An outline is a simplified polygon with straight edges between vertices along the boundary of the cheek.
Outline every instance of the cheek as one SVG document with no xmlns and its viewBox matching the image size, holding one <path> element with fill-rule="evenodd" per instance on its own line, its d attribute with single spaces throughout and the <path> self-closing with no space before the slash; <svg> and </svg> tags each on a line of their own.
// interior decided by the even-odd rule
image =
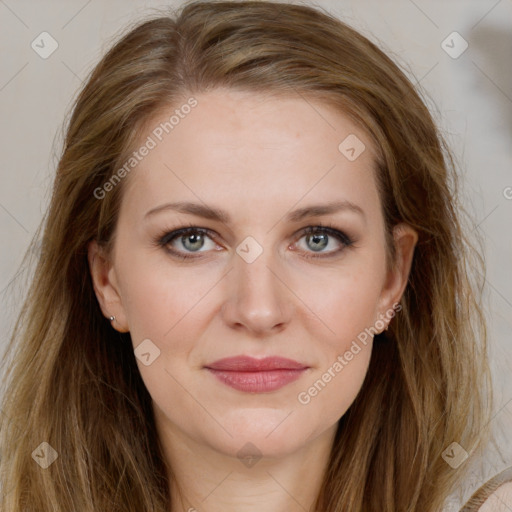
<svg viewBox="0 0 512 512">
<path fill-rule="evenodd" d="M 316 279 L 320 286 L 304 290 L 304 301 L 321 318 L 322 322 L 328 329 L 321 331 L 327 334 L 316 338 L 316 346 L 320 359 L 319 366 L 298 395 L 296 400 L 311 414 L 322 414 L 325 422 L 336 421 L 346 412 L 358 394 L 366 375 L 371 355 L 375 323 L 378 318 L 377 305 L 381 289 L 384 267 L 377 259 L 373 262 L 367 261 L 344 269 L 332 274 L 329 279 Z M 313 332 L 310 325 L 311 336 Z"/>
<path fill-rule="evenodd" d="M 355 267 L 347 266 L 338 271 L 323 275 L 318 274 L 315 281 L 317 286 L 302 287 L 301 297 L 306 305 L 317 315 L 327 329 L 321 331 L 327 334 L 326 338 L 334 350 L 345 351 L 345 345 L 358 336 L 366 328 L 372 327 L 378 316 L 377 307 L 381 289 L 382 276 L 375 272 L 371 272 L 371 265 L 362 265 Z"/>
<path fill-rule="evenodd" d="M 344 344 L 338 352 L 330 357 L 328 363 L 312 376 L 305 387 L 297 394 L 297 401 L 303 409 L 306 414 L 321 417 L 324 424 L 333 424 L 343 416 L 355 399 L 365 379 L 371 355 L 372 341 L 370 337 L 365 343 L 355 340 Z"/>
<path fill-rule="evenodd" d="M 208 292 L 215 284 L 216 280 L 211 272 L 199 272 L 189 269 L 173 265 L 161 257 L 153 258 L 132 258 L 121 265 L 123 298 L 123 303 L 129 324 L 132 338 L 135 345 L 143 339 L 152 337 L 164 343 L 166 339 L 173 337 L 174 333 L 184 328 L 190 318 L 197 316 L 196 307 L 207 299 Z"/>
<path fill-rule="evenodd" d="M 148 366 L 136 360 L 146 388 L 167 422 L 176 425 L 198 441 L 219 442 L 226 451 L 233 449 L 233 439 L 228 439 L 218 422 L 239 438 L 251 436 L 260 441 L 258 445 L 284 450 L 319 435 L 339 420 L 354 401 L 365 378 L 371 353 L 371 336 L 362 342 L 360 334 L 374 322 L 379 280 L 368 269 L 370 263 L 361 259 L 333 268 L 306 266 L 307 271 L 288 271 L 285 279 L 294 293 L 283 291 L 282 299 L 293 302 L 294 314 L 290 320 L 290 333 L 299 333 L 298 351 L 315 362 L 314 371 L 297 386 L 282 393 L 281 398 L 269 403 L 266 409 L 256 402 L 252 409 L 246 401 L 227 400 L 216 387 L 204 386 L 201 373 L 195 365 L 210 353 L 219 354 L 211 343 L 230 330 L 219 316 L 220 307 L 231 293 L 228 282 L 221 279 L 225 268 L 206 265 L 193 269 L 165 262 L 161 263 L 152 262 L 149 258 L 132 256 L 123 268 L 123 298 L 135 348 L 142 340 L 151 339 L 161 352 Z M 293 421 L 281 422 L 290 410 L 294 410 Z M 282 425 L 271 438 L 264 437 L 278 424 Z"/>
<path fill-rule="evenodd" d="M 305 414 L 322 419 L 322 425 L 332 424 L 340 419 L 352 404 L 360 390 L 367 373 L 372 350 L 373 332 L 370 328 L 374 326 L 376 314 L 375 309 L 378 294 L 374 283 L 366 279 L 346 278 L 340 280 L 337 286 L 333 286 L 315 297 L 317 308 L 321 315 L 323 321 L 329 328 L 328 334 L 315 340 L 316 350 L 320 360 L 318 366 L 296 396 L 299 410 L 303 410 Z"/>
</svg>

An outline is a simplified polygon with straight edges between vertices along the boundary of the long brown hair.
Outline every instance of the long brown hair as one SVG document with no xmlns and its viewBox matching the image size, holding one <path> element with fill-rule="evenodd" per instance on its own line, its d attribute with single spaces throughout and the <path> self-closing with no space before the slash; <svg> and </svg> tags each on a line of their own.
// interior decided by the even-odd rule
<svg viewBox="0 0 512 512">
<path fill-rule="evenodd" d="M 93 290 L 87 259 L 87 244 L 94 239 L 111 248 L 123 189 L 123 180 L 99 200 L 95 192 L 113 177 L 134 149 L 150 117 L 191 95 L 217 87 L 289 94 L 321 99 L 352 118 L 366 130 L 378 149 L 377 176 L 392 262 L 391 228 L 399 222 L 409 223 L 419 234 L 408 284 L 401 301 L 402 309 L 385 333 L 375 337 L 370 367 L 359 395 L 341 419 L 315 511 L 436 512 L 464 475 L 466 464 L 455 470 L 441 455 L 454 441 L 473 455 L 482 445 L 490 409 L 485 320 L 481 303 L 484 262 L 462 226 L 464 211 L 459 201 L 456 165 L 423 100 L 400 68 L 378 47 L 349 26 L 318 8 L 267 1 L 225 2 L 189 2 L 175 15 L 159 15 L 129 28 L 93 70 L 75 102 L 69 122 L 40 242 L 35 237 L 23 264 L 40 244 L 40 253 L 28 293 L 12 335 L 4 361 L 4 393 L 0 443 L 2 488 L 1 510 L 12 512 L 170 511 L 169 481 L 172 475 L 163 458 L 155 427 L 150 398 L 139 373 L 128 333 L 116 333 L 102 314 Z M 35 462 L 38 457 L 50 461 L 52 447 L 59 457 L 45 469 Z"/>
</svg>

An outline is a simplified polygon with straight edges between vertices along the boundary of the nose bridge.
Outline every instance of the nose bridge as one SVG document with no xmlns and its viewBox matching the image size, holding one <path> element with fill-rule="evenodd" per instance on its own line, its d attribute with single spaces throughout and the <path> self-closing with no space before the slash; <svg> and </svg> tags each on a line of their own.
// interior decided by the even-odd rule
<svg viewBox="0 0 512 512">
<path fill-rule="evenodd" d="M 228 302 L 225 306 L 226 319 L 232 323 L 241 324 L 252 330 L 267 330 L 288 322 L 290 318 L 290 297 L 286 291 L 286 287 L 279 276 L 279 269 L 278 258 L 270 247 L 265 248 L 249 236 L 237 248 L 237 254 L 234 255 L 233 272 L 230 272 Z"/>
<path fill-rule="evenodd" d="M 275 257 L 273 257 L 271 249 L 269 247 L 252 261 L 248 261 L 239 255 L 235 261 L 236 273 L 238 285 L 237 286 L 239 293 L 243 294 L 244 298 L 245 296 L 257 298 L 260 294 L 268 295 L 267 299 L 273 298 L 277 292 L 276 281 L 276 275 L 270 269 L 275 266 Z"/>
</svg>

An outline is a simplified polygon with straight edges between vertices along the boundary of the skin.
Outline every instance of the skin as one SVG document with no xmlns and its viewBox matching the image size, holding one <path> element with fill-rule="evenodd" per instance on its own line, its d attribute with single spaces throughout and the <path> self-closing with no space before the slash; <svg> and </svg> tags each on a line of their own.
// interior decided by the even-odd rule
<svg viewBox="0 0 512 512">
<path fill-rule="evenodd" d="M 478 512 L 505 512 L 511 509 L 512 505 L 512 481 L 507 483 L 503 484 L 493 493 L 489 497 L 480 508 Z"/>
<path fill-rule="evenodd" d="M 166 457 L 177 478 L 169 483 L 174 496 L 180 483 L 183 499 L 174 501 L 172 511 L 301 511 L 310 509 L 318 493 L 339 419 L 354 401 L 368 369 L 372 338 L 306 405 L 298 400 L 298 394 L 308 390 L 351 346 L 353 341 L 399 302 L 406 285 L 418 233 L 404 223 L 394 231 L 398 265 L 386 272 L 384 224 L 374 173 L 374 149 L 368 136 L 347 118 L 326 105 L 291 95 L 279 98 L 246 92 L 219 89 L 194 96 L 199 104 L 126 176 L 113 253 L 105 255 L 94 241 L 89 245 L 89 262 L 96 294 L 104 316 L 115 315 L 114 329 L 130 333 L 134 348 L 148 338 L 161 352 L 148 367 L 137 360 L 143 380 L 153 400 L 156 423 Z M 278 354 L 310 366 L 299 379 L 273 392 L 249 394 L 224 385 L 203 366 L 224 357 L 243 354 L 258 358 Z M 190 201 L 225 209 L 231 218 L 229 224 L 167 209 L 145 218 L 146 212 L 164 203 Z M 179 260 L 153 241 L 161 235 L 188 225 L 210 229 L 215 234 L 200 243 L 177 238 L 169 246 L 198 259 Z M 363 208 L 364 216 L 349 210 L 292 222 L 283 218 L 291 209 L 345 199 Z M 352 246 L 346 246 L 331 235 L 320 241 L 320 259 L 307 259 L 318 252 L 318 243 L 302 233 L 303 228 L 328 224 L 356 239 Z M 367 147 L 355 161 L 348 160 L 337 147 L 349 134 L 355 134 Z M 249 264 L 235 250 L 250 235 L 264 251 Z M 249 468 L 236 453 L 250 441 L 260 458 Z M 154 119 L 150 130 L 172 114 L 176 106 Z"/>
</svg>

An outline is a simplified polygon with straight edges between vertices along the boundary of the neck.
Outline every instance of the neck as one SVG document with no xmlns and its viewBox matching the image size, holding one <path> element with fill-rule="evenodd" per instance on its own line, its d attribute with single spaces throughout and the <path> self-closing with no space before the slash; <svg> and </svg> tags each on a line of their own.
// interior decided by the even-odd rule
<svg viewBox="0 0 512 512">
<path fill-rule="evenodd" d="M 228 512 L 233 511 L 299 512 L 312 511 L 322 484 L 337 426 L 336 423 L 332 428 L 307 443 L 294 452 L 277 457 L 266 454 L 259 454 L 253 459 L 222 453 L 209 446 L 198 444 L 179 431 L 167 428 L 162 439 L 164 450 L 173 472 L 170 484 L 172 502 L 171 512 Z"/>
</svg>

